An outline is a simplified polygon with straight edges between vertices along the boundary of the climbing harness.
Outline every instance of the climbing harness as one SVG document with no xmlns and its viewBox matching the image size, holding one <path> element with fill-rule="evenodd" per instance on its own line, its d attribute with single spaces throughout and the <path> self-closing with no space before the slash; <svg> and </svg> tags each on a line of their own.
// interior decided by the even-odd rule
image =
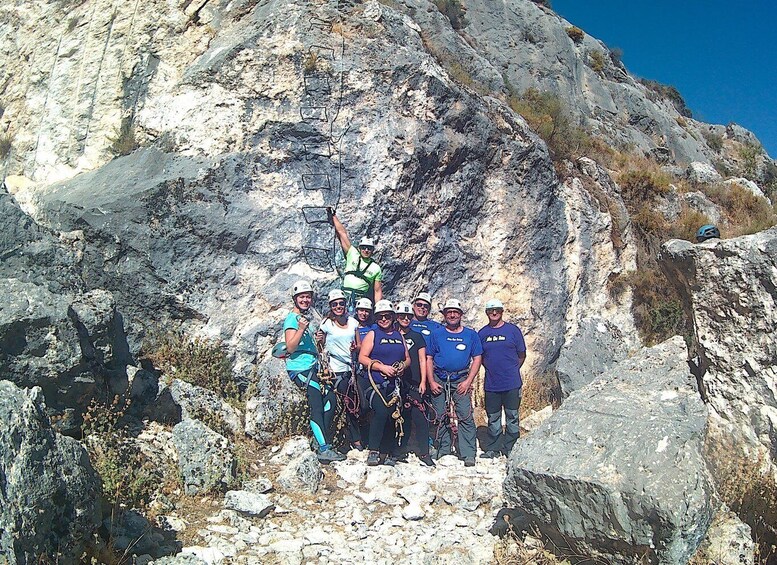
<svg viewBox="0 0 777 565">
<path fill-rule="evenodd" d="M 379 361 L 372 361 L 367 369 L 368 379 L 372 388 L 387 408 L 394 406 L 395 408 L 391 415 L 395 424 L 395 436 L 397 439 L 397 445 L 400 445 L 402 437 L 404 436 L 404 427 L 403 429 L 404 419 L 401 413 L 401 394 L 399 382 L 395 381 L 394 389 L 391 391 L 389 400 L 386 399 L 381 392 L 372 375 L 372 367 Z M 405 369 L 405 365 L 404 361 L 398 361 L 392 365 L 397 374 L 401 374 Z"/>
</svg>

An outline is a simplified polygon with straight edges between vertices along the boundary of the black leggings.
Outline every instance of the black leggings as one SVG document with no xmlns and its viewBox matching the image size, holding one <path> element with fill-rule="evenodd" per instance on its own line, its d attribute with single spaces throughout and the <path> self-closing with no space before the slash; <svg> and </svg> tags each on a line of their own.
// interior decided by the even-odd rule
<svg viewBox="0 0 777 565">
<path fill-rule="evenodd" d="M 393 404 L 389 407 L 386 406 L 380 396 L 371 388 L 366 391 L 368 398 L 371 396 L 370 406 L 373 412 L 371 421 L 369 427 L 369 447 L 371 451 L 379 451 L 382 453 L 388 453 L 392 452 L 396 445 L 395 430 L 395 425 L 394 420 L 391 415 L 395 412 L 397 405 Z M 381 394 L 386 401 L 390 401 L 393 384 L 386 387 L 379 387 Z"/>
<path fill-rule="evenodd" d="M 426 407 L 423 398 L 415 386 L 409 385 L 406 389 L 403 400 L 402 416 L 404 419 L 404 434 L 400 446 L 396 452 L 398 456 L 404 456 L 411 452 L 415 454 L 419 457 L 426 457 L 429 453 L 429 422 L 425 413 Z"/>
</svg>

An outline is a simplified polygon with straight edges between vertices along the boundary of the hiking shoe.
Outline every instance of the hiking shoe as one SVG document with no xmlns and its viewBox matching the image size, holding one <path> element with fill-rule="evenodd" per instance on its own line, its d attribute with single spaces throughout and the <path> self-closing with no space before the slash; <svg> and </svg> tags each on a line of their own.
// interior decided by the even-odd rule
<svg viewBox="0 0 777 565">
<path fill-rule="evenodd" d="M 325 464 L 329 463 L 333 461 L 341 461 L 346 459 L 345 455 L 333 449 L 330 448 L 325 450 L 317 452 L 317 457 L 319 462 Z"/>
<path fill-rule="evenodd" d="M 387 455 L 383 462 L 383 465 L 392 466 L 392 467 L 396 466 L 397 462 L 397 459 L 389 455 L 388 457 Z"/>
<path fill-rule="evenodd" d="M 375 466 L 379 465 L 380 461 L 380 456 L 379 452 L 375 451 L 370 451 L 367 458 L 367 463 L 366 461 L 367 466 Z"/>
<path fill-rule="evenodd" d="M 364 451 L 365 447 L 364 446 L 360 441 L 356 441 L 356 442 L 351 443 L 351 448 L 360 451 Z"/>
<path fill-rule="evenodd" d="M 475 465 L 475 458 L 473 457 L 468 457 L 464 458 L 464 466 L 467 467 L 474 467 Z"/>
<path fill-rule="evenodd" d="M 419 461 L 424 465 L 428 467 L 436 467 L 435 463 L 429 454 L 426 455 L 422 457 L 419 457 Z"/>
<path fill-rule="evenodd" d="M 480 458 L 487 459 L 491 459 L 499 457 L 501 453 L 497 451 L 490 450 L 485 452 L 480 455 Z"/>
</svg>

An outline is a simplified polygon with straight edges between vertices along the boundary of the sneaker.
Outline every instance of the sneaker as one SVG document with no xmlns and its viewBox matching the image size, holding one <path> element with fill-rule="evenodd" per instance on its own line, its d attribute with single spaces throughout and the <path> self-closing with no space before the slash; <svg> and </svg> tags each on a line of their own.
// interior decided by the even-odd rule
<svg viewBox="0 0 777 565">
<path fill-rule="evenodd" d="M 490 450 L 485 452 L 480 455 L 480 458 L 486 459 L 490 459 L 497 458 L 501 455 L 501 453 L 497 451 Z"/>
<path fill-rule="evenodd" d="M 420 462 L 424 465 L 428 467 L 434 467 L 436 466 L 433 460 L 430 455 L 426 455 L 422 457 L 419 457 Z"/>
<path fill-rule="evenodd" d="M 375 451 L 370 451 L 367 458 L 367 463 L 366 461 L 367 466 L 377 466 L 380 462 L 380 456 L 379 452 Z"/>
<path fill-rule="evenodd" d="M 365 448 L 360 441 L 356 441 L 356 442 L 351 443 L 351 448 L 360 451 L 364 451 Z"/>
<path fill-rule="evenodd" d="M 333 461 L 341 461 L 346 459 L 345 455 L 331 448 L 330 448 L 317 452 L 317 457 L 319 461 L 324 464 L 329 463 Z"/>
<path fill-rule="evenodd" d="M 389 455 L 388 457 L 387 455 L 383 462 L 383 465 L 392 466 L 392 467 L 396 466 L 397 462 L 397 459 Z"/>
<path fill-rule="evenodd" d="M 467 467 L 474 467 L 475 465 L 475 458 L 473 457 L 468 457 L 464 458 L 464 466 Z"/>
</svg>

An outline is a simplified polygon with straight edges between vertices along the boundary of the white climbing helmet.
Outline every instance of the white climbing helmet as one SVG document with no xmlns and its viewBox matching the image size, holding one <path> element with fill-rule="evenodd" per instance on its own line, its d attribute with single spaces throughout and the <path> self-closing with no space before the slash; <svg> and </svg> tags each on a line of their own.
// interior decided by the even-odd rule
<svg viewBox="0 0 777 565">
<path fill-rule="evenodd" d="M 335 300 L 341 299 L 345 299 L 345 296 L 342 290 L 338 289 L 334 289 L 329 292 L 328 297 L 328 302 L 330 303 Z"/>
<path fill-rule="evenodd" d="M 500 309 L 504 309 L 503 303 L 498 299 L 494 298 L 489 300 L 488 300 L 485 306 L 485 309 Z"/>
<path fill-rule="evenodd" d="M 387 300 L 381 300 L 376 303 L 374 313 L 386 312 L 395 312 L 391 301 Z"/>
<path fill-rule="evenodd" d="M 364 297 L 366 298 L 361 298 L 356 301 L 355 306 L 356 309 L 363 309 L 372 310 L 373 308 L 372 301 L 368 298 Z"/>
<path fill-rule="evenodd" d="M 373 238 L 367 237 L 366 236 L 361 239 L 359 243 L 359 247 L 370 247 L 374 249 L 375 247 L 375 241 Z"/>
<path fill-rule="evenodd" d="M 430 306 L 432 303 L 432 298 L 430 294 L 426 292 L 419 292 L 415 298 L 414 297 L 413 302 L 418 301 L 418 300 L 423 301 L 429 304 Z"/>
<path fill-rule="evenodd" d="M 395 312 L 398 314 L 413 314 L 412 305 L 409 301 L 402 301 L 397 304 Z"/>
<path fill-rule="evenodd" d="M 299 280 L 293 285 L 292 290 L 292 296 L 293 298 L 300 294 L 307 292 L 313 292 L 313 288 L 309 282 L 305 280 Z"/>
<path fill-rule="evenodd" d="M 461 313 L 463 313 L 463 309 L 461 303 L 458 299 L 452 298 L 447 300 L 442 309 L 443 314 L 448 310 L 452 309 L 457 310 Z"/>
</svg>

